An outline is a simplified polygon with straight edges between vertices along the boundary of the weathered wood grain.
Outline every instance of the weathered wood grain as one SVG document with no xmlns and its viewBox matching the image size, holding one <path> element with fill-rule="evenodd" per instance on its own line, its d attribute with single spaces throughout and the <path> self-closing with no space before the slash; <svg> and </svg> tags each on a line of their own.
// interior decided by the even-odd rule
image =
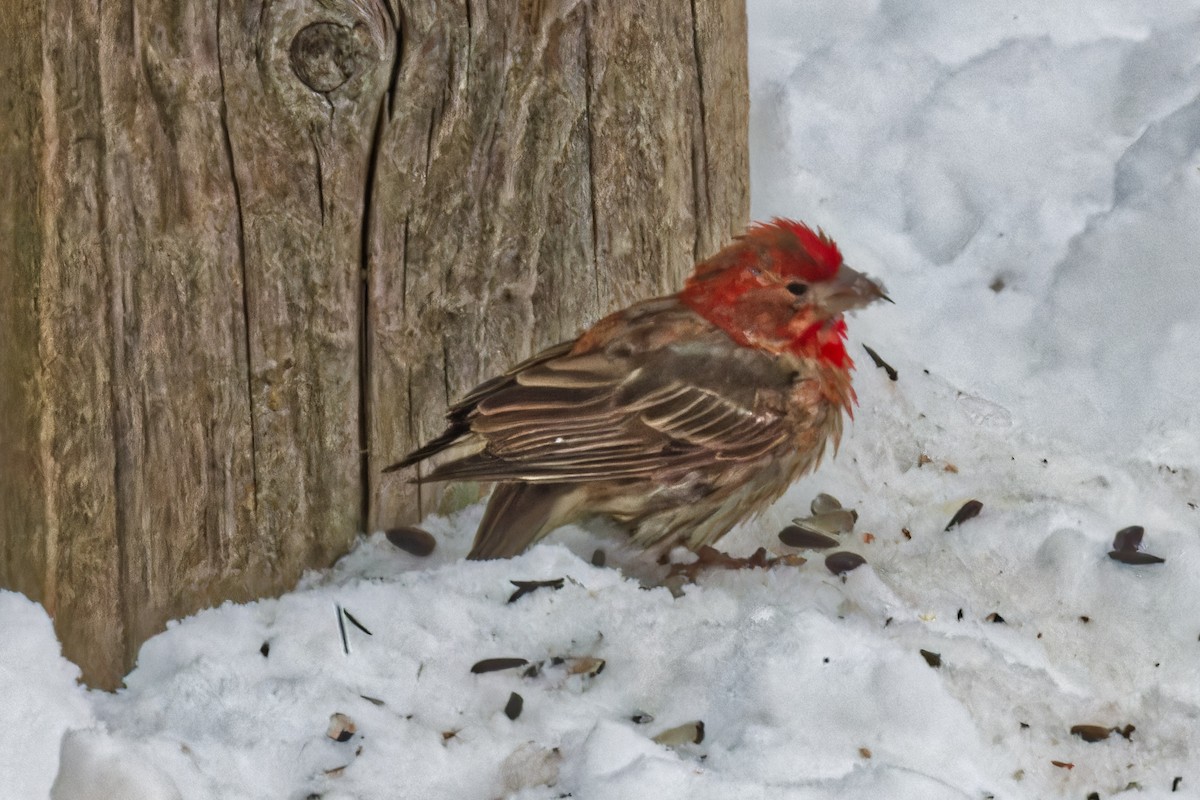
<svg viewBox="0 0 1200 800">
<path fill-rule="evenodd" d="M 221 601 L 267 595 L 290 588 L 303 569 L 330 564 L 363 528 L 411 520 L 440 500 L 378 470 L 436 429 L 447 402 L 479 379 L 638 297 L 674 289 L 692 262 L 742 228 L 747 210 L 745 12 L 734 0 L 484 2 L 247 0 L 112 3 L 14 2 L 0 64 L 0 337 L 0 583 L 42 601 L 54 616 L 65 650 L 95 686 L 115 686 L 143 642 L 169 619 Z"/>
</svg>

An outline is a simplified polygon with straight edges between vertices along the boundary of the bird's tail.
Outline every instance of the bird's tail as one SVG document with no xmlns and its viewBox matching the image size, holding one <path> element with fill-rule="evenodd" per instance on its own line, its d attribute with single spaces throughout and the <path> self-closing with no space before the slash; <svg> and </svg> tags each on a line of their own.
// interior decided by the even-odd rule
<svg viewBox="0 0 1200 800">
<path fill-rule="evenodd" d="M 519 554 L 555 528 L 571 520 L 574 516 L 578 487 L 561 484 L 500 483 L 495 487 L 467 558 L 471 560 L 510 558 Z"/>
</svg>

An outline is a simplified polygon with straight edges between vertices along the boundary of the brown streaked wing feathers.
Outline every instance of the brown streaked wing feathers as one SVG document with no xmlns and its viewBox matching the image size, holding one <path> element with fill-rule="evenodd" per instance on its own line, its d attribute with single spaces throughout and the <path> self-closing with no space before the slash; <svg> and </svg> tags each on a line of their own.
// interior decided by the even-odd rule
<svg viewBox="0 0 1200 800">
<path fill-rule="evenodd" d="M 644 478 L 664 471 L 683 472 L 717 461 L 728 462 L 757 460 L 788 441 L 790 433 L 782 408 L 789 378 L 771 357 L 736 347 L 726 339 L 704 353 L 704 369 L 680 369 L 681 354 L 668 348 L 621 357 L 563 356 L 536 363 L 484 395 L 476 391 L 475 408 L 461 419 L 472 435 L 480 436 L 486 444 L 482 451 L 439 466 L 423 480 L 460 479 L 565 483 Z M 751 370 L 757 379 L 741 387 L 729 378 Z M 760 397 L 775 392 L 769 403 Z"/>
<path fill-rule="evenodd" d="M 452 406 L 446 412 L 447 429 L 441 434 L 407 455 L 399 461 L 383 469 L 382 473 L 390 473 L 413 465 L 447 448 L 471 431 L 466 418 L 480 400 L 514 383 L 516 375 L 522 371 L 569 353 L 575 342 L 571 340 L 552 346 L 517 364 L 504 374 L 485 381 Z"/>
</svg>

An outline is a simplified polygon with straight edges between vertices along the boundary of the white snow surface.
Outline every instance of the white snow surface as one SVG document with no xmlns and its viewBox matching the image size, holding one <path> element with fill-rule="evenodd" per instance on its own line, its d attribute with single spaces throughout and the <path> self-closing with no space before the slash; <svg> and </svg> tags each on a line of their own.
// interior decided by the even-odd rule
<svg viewBox="0 0 1200 800">
<path fill-rule="evenodd" d="M 440 544 L 426 560 L 397 551 L 378 533 L 282 598 L 203 611 L 146 642 L 123 690 L 112 694 L 81 689 L 41 607 L 12 592 L 0 595 L 0 798 L 72 800 L 471 798 L 892 798 L 1200 798 L 1200 189 L 1200 2 L 755 0 L 750 6 L 753 215 L 800 217 L 834 235 L 852 265 L 883 279 L 897 305 L 870 309 L 850 321 L 860 405 L 837 458 L 797 484 L 775 507 L 721 542 L 733 554 L 780 546 L 775 533 L 823 490 L 859 511 L 858 527 L 841 541 L 868 563 L 840 579 L 815 552 L 804 566 L 706 573 L 680 597 L 638 584 L 636 559 L 599 534 L 568 528 L 511 562 L 463 562 L 481 507 L 424 522 Z M 1136 567 L 1107 557 L 1116 530 L 1144 525 L 1144 548 L 1166 562 Z M 544 662 L 536 677 L 517 669 L 472 674 L 473 663 L 498 656 Z M 664 747 L 651 737 L 695 719 L 704 721 L 703 741 Z M 1135 730 L 1090 743 L 1069 732 L 1076 723 Z M 566 579 L 510 603 L 511 580 Z M 968 498 L 983 501 L 982 514 L 946 532 L 948 519 Z M 326 736 L 332 713 L 348 715 L 356 730 L 345 743 Z M 576 674 L 553 658 L 604 658 L 599 674 Z M 860 349 L 864 341 L 900 372 L 894 383 Z M 346 622 L 347 654 L 337 627 L 340 606 L 372 633 Z M 515 721 L 503 712 L 512 692 L 524 699 Z M 596 546 L 608 548 L 610 567 L 588 563 Z M 919 651 L 941 655 L 933 668 Z"/>
</svg>

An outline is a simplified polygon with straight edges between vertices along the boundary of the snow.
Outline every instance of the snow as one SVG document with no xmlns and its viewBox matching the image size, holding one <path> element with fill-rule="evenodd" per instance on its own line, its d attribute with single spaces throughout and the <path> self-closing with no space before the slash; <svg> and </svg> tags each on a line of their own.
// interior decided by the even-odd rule
<svg viewBox="0 0 1200 800">
<path fill-rule="evenodd" d="M 124 689 L 112 695 L 81 689 L 42 609 L 18 594 L 0 592 L 0 799 L 465 798 L 971 798 L 1200 797 L 1200 367 L 1200 2 L 929 2 L 757 0 L 750 4 L 753 216 L 789 215 L 820 225 L 838 240 L 851 264 L 883 279 L 897 305 L 861 312 L 851 323 L 860 407 L 837 458 L 797 484 L 775 508 L 722 541 L 735 554 L 778 545 L 775 533 L 823 490 L 860 512 L 856 531 L 841 538 L 868 563 L 839 579 L 815 552 L 803 566 L 707 573 L 676 599 L 666 588 L 642 588 L 636 558 L 597 533 L 568 528 L 512 562 L 462 562 L 482 507 L 424 522 L 440 543 L 429 559 L 403 554 L 376 532 L 339 563 L 279 599 L 215 608 L 178 622 L 145 644 Z M 1166 563 L 1133 567 L 1106 556 L 1117 529 L 1144 525 L 1144 547 Z M 652 737 L 698 719 L 705 723 L 701 742 L 661 746 Z M 472 674 L 472 664 L 491 657 L 521 657 L 541 667 Z M 1069 731 L 1077 723 L 1136 730 L 1089 743 Z M 982 514 L 945 532 L 950 517 L 969 498 L 983 501 Z M 344 743 L 326 736 L 332 714 L 348 715 L 356 729 Z M 508 603 L 515 580 L 566 579 Z M 864 341 L 900 372 L 894 383 L 859 348 Z M 588 656 L 605 660 L 599 674 L 574 673 Z M 503 712 L 514 691 L 524 699 L 516 720 Z M 607 548 L 610 567 L 591 566 L 595 547 Z"/>
</svg>

